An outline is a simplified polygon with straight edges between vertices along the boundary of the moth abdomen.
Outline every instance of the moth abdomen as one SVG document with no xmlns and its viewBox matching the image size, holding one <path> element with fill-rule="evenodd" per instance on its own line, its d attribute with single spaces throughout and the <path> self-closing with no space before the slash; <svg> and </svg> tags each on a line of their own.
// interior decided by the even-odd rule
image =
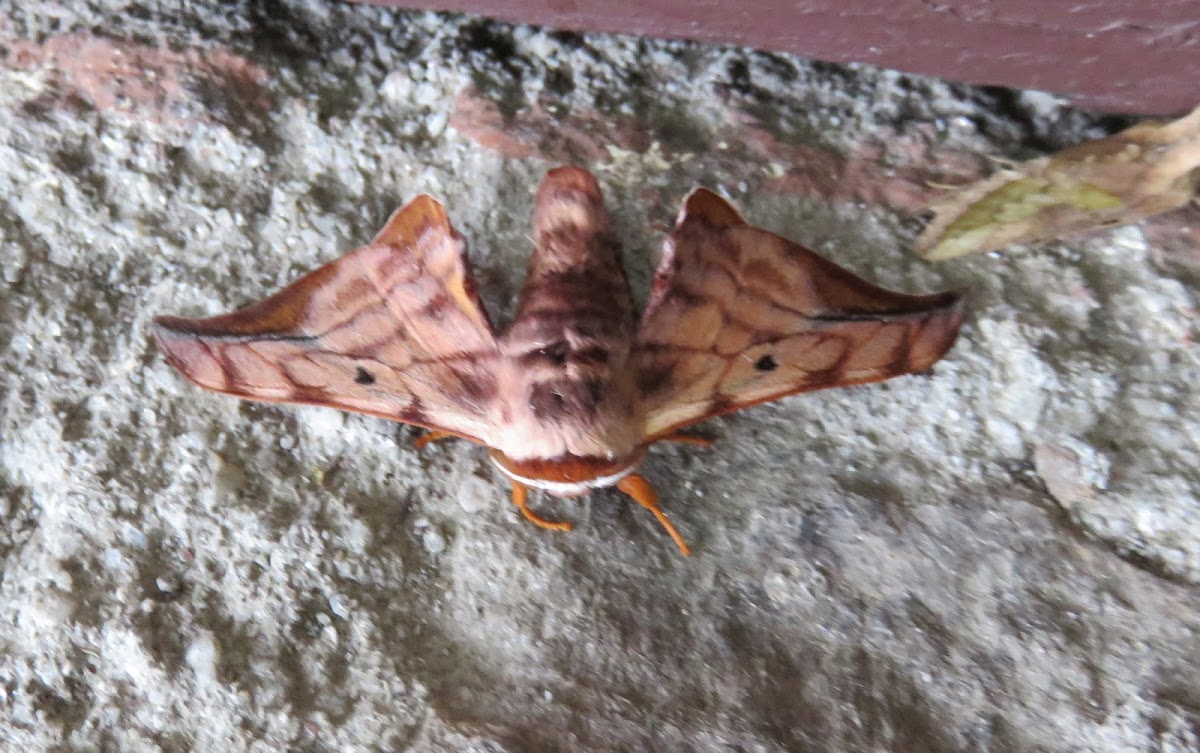
<svg viewBox="0 0 1200 753">
<path fill-rule="evenodd" d="M 608 365 L 611 358 L 611 352 L 609 348 L 596 345 L 576 347 L 565 340 L 559 340 L 551 344 L 527 351 L 516 356 L 518 363 L 523 367 L 532 369 L 545 368 L 561 369 L 564 373 L 599 370 Z"/>
<path fill-rule="evenodd" d="M 591 422 L 599 411 L 606 395 L 605 382 L 595 377 L 575 378 L 563 377 L 535 383 L 530 386 L 528 401 L 530 408 L 538 419 L 544 421 L 559 421 L 567 419 L 583 423 Z"/>
<path fill-rule="evenodd" d="M 544 346 L 526 355 L 526 359 L 531 360 L 544 360 L 555 366 L 561 366 L 566 363 L 570 348 L 568 344 L 564 341 L 559 341 L 550 345 Z"/>
<path fill-rule="evenodd" d="M 581 348 L 570 352 L 568 358 L 568 362 L 577 367 L 584 368 L 600 368 L 608 365 L 611 357 L 611 353 L 608 349 L 601 347 L 590 347 L 588 348 Z"/>
</svg>

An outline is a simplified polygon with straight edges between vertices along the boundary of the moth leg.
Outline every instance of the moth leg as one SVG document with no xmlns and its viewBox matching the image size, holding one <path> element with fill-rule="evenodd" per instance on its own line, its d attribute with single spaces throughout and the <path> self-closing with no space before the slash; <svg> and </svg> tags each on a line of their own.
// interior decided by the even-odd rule
<svg viewBox="0 0 1200 753">
<path fill-rule="evenodd" d="M 512 500 L 524 517 L 536 525 L 543 528 L 560 531 L 570 531 L 573 527 L 571 523 L 550 521 L 540 517 L 529 508 L 527 502 L 528 486 L 514 481 L 512 491 Z"/>
<path fill-rule="evenodd" d="M 714 440 L 709 438 L 697 435 L 685 433 L 674 433 L 661 438 L 660 441 L 672 442 L 695 445 L 704 448 L 709 448 L 714 444 Z"/>
<path fill-rule="evenodd" d="M 686 543 L 658 505 L 658 496 L 646 479 L 638 474 L 631 474 L 618 481 L 617 488 L 632 498 L 640 505 L 652 513 L 660 524 L 669 534 L 685 557 L 690 555 L 690 550 Z"/>
<path fill-rule="evenodd" d="M 429 444 L 435 441 L 448 438 L 455 438 L 454 434 L 450 432 L 437 430 L 433 430 L 413 440 L 413 446 L 419 451 Z"/>
</svg>

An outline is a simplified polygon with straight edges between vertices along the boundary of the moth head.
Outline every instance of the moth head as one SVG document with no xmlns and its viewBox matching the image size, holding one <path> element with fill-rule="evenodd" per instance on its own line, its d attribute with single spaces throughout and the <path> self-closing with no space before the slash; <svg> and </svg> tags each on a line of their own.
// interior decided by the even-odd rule
<svg viewBox="0 0 1200 753">
<path fill-rule="evenodd" d="M 537 458 L 513 459 L 494 447 L 489 452 L 490 459 L 502 473 L 515 482 L 546 491 L 557 496 L 572 497 L 584 494 L 593 489 L 602 488 L 614 485 L 637 469 L 645 455 L 646 447 L 638 448 L 633 454 L 623 457 L 582 456 L 567 455 L 546 459 Z"/>
</svg>

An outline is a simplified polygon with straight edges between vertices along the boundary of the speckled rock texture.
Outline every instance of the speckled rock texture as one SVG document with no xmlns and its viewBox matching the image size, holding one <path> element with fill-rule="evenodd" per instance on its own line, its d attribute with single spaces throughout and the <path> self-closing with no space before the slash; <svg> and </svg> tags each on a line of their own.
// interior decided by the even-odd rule
<svg viewBox="0 0 1200 753">
<path fill-rule="evenodd" d="M 1196 344 L 1197 212 L 1188 209 L 1137 226 L 933 266 L 911 255 L 921 204 L 945 185 L 986 175 L 994 158 L 1023 159 L 1117 130 L 1129 121 L 1072 110 L 1047 95 L 977 90 L 864 66 L 845 67 L 732 48 L 541 31 L 470 18 L 301 0 L 212 4 L 95 0 L 12 4 L 0 28 L 0 750 L 35 752 L 132 751 L 532 751 L 950 752 L 1194 751 L 1200 748 L 1200 353 Z M 370 238 L 393 208 L 422 191 L 441 197 L 467 238 L 486 304 L 503 325 L 525 272 L 532 192 L 545 169 L 565 161 L 592 168 L 605 188 L 636 293 L 644 298 L 663 235 L 688 189 L 702 184 L 723 192 L 753 221 L 801 241 L 883 285 L 913 292 L 966 286 L 972 302 L 958 346 L 927 375 L 791 398 L 705 424 L 716 446 L 656 448 L 643 469 L 696 554 L 685 561 L 646 513 L 612 491 L 573 501 L 538 498 L 537 509 L 578 525 L 569 535 L 538 530 L 520 519 L 480 448 L 456 441 L 413 450 L 414 429 L 323 409 L 256 405 L 196 390 L 170 369 L 148 341 L 153 315 L 218 313 L 256 299 Z"/>
</svg>

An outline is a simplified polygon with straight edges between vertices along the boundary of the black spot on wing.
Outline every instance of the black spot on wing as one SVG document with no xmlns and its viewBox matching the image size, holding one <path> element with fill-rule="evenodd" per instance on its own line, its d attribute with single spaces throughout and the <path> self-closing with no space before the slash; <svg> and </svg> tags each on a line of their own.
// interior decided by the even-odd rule
<svg viewBox="0 0 1200 753">
<path fill-rule="evenodd" d="M 767 372 L 774 371 L 778 366 L 778 364 L 770 354 L 765 354 L 756 361 L 754 365 L 758 371 Z"/>
<path fill-rule="evenodd" d="M 370 372 L 360 366 L 356 370 L 354 381 L 360 385 L 373 385 L 376 381 L 376 377 Z"/>
</svg>

